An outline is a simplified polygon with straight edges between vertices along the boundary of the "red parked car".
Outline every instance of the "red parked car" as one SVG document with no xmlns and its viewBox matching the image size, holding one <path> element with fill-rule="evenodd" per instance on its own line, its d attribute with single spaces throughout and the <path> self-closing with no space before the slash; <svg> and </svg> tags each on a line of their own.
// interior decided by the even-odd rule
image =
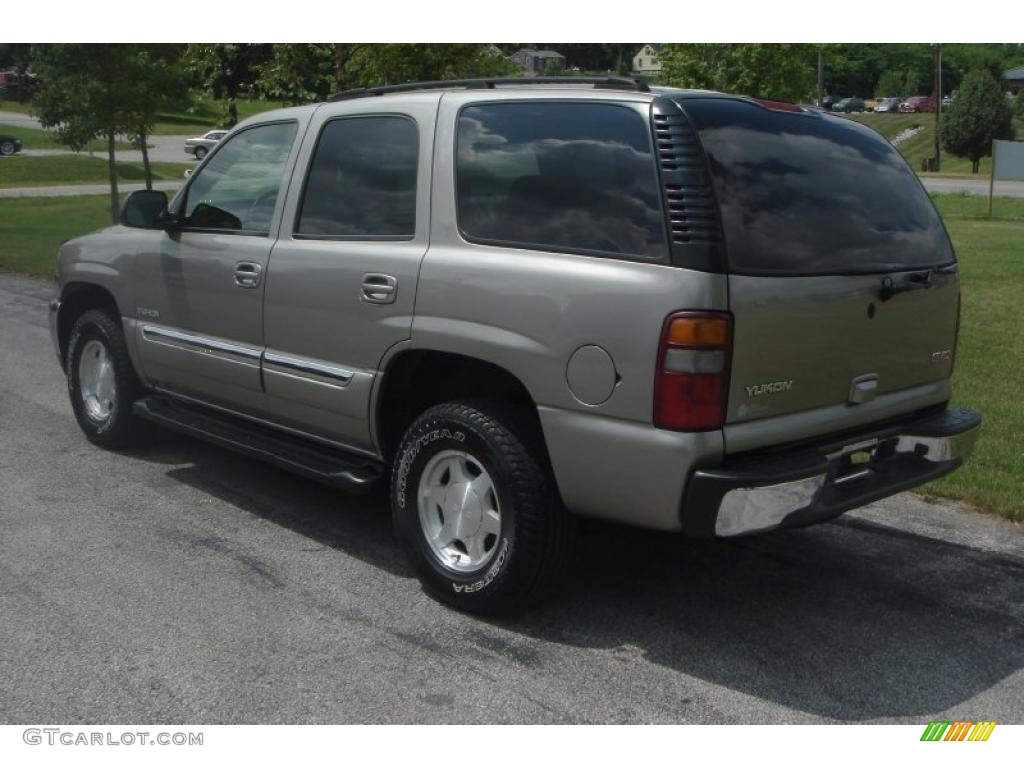
<svg viewBox="0 0 1024 768">
<path fill-rule="evenodd" d="M 899 112 L 903 113 L 924 112 L 931 112 L 935 111 L 935 102 L 933 98 L 928 96 L 913 96 L 902 102 L 899 106 Z"/>
</svg>

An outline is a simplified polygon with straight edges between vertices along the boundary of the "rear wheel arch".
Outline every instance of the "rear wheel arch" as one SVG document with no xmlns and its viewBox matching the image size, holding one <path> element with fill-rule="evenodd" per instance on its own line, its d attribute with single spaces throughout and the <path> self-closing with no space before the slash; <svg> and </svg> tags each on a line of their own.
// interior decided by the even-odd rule
<svg viewBox="0 0 1024 768">
<path fill-rule="evenodd" d="M 418 349 L 402 351 L 389 361 L 384 371 L 374 410 L 374 431 L 377 445 L 386 460 L 390 460 L 406 429 L 419 415 L 432 406 L 453 400 L 482 399 L 500 402 L 522 414 L 540 441 L 546 460 L 546 449 L 535 400 L 521 379 L 503 367 L 477 358 L 448 352 Z"/>
</svg>

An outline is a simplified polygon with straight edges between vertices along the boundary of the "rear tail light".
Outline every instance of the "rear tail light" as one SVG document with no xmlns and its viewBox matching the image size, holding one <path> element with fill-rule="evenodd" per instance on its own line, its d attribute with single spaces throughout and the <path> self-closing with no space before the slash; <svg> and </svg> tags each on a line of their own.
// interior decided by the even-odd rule
<svg viewBox="0 0 1024 768">
<path fill-rule="evenodd" d="M 683 311 L 671 314 L 664 323 L 657 360 L 654 396 L 654 424 L 660 428 L 687 431 L 719 429 L 724 423 L 727 400 L 732 334 L 731 316 L 727 313 Z"/>
</svg>

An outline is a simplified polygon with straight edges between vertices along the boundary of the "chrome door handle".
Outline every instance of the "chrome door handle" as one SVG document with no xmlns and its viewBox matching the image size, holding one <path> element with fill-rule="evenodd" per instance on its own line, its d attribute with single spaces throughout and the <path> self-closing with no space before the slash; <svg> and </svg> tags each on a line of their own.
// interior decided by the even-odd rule
<svg viewBox="0 0 1024 768">
<path fill-rule="evenodd" d="M 242 261 L 236 264 L 234 275 L 235 282 L 239 287 L 248 288 L 256 288 L 259 284 L 262 270 L 262 266 L 258 263 Z"/>
<path fill-rule="evenodd" d="M 393 303 L 397 297 L 397 279 L 393 276 L 381 273 L 368 273 L 363 276 L 360 299 L 370 303 L 383 304 Z"/>
</svg>

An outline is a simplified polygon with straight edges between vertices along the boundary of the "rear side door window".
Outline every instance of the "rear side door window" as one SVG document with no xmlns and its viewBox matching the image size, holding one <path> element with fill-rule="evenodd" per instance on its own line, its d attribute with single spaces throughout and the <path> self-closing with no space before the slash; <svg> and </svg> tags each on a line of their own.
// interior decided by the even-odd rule
<svg viewBox="0 0 1024 768">
<path fill-rule="evenodd" d="M 604 103 L 551 101 L 547 102 L 505 102 L 468 106 L 461 111 L 458 122 L 456 169 L 458 220 L 463 237 L 473 242 L 533 249 L 650 260 L 666 259 L 666 233 L 647 119 L 626 105 Z"/>
<path fill-rule="evenodd" d="M 419 138 L 416 123 L 409 118 L 393 115 L 338 118 L 328 122 L 322 131 L 309 168 L 297 219 L 295 237 L 302 239 L 388 240 L 411 240 L 415 232 L 417 174 Z"/>
<path fill-rule="evenodd" d="M 218 149 L 194 175 L 186 192 L 183 208 L 183 224 L 188 229 L 233 231 L 243 234 L 268 235 L 286 162 L 297 132 L 297 123 L 291 122 L 256 126 L 242 131 L 218 144 Z"/>
</svg>

